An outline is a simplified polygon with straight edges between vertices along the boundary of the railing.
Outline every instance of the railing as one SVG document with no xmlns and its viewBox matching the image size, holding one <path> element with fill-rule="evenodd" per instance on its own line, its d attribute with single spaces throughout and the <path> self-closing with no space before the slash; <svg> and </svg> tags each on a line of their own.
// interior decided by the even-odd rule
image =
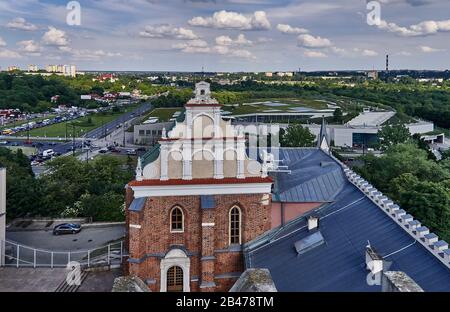
<svg viewBox="0 0 450 312">
<path fill-rule="evenodd" d="M 68 264 L 73 261 L 79 262 L 81 267 L 86 267 L 108 265 L 121 265 L 124 257 L 124 246 L 123 241 L 120 241 L 92 249 L 80 251 L 53 251 L 29 247 L 18 243 L 6 240 L 0 243 L 0 256 L 4 254 L 4 266 L 11 267 L 47 267 L 51 268 L 62 267 L 67 267 Z"/>
</svg>

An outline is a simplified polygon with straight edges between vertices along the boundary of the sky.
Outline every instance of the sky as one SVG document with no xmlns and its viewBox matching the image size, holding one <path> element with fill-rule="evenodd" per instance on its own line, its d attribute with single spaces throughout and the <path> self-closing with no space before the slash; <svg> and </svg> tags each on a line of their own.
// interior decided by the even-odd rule
<svg viewBox="0 0 450 312">
<path fill-rule="evenodd" d="M 385 54 L 390 54 L 390 69 L 431 69 L 444 70 L 450 68 L 450 0 L 381 0 L 377 1 L 357 0 L 99 0 L 62 1 L 58 0 L 0 0 L 0 65 L 2 69 L 12 65 L 26 68 L 28 64 L 35 64 L 42 68 L 48 64 L 75 64 L 78 70 L 197 71 L 273 71 L 357 70 L 385 69 Z"/>
</svg>

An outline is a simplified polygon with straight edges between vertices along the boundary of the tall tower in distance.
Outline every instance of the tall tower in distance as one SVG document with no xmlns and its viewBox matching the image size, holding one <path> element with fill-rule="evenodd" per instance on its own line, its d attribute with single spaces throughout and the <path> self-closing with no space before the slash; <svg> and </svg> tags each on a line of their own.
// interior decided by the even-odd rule
<svg viewBox="0 0 450 312">
<path fill-rule="evenodd" d="M 386 72 L 390 71 L 389 70 L 389 56 L 387 53 L 386 58 Z"/>
</svg>

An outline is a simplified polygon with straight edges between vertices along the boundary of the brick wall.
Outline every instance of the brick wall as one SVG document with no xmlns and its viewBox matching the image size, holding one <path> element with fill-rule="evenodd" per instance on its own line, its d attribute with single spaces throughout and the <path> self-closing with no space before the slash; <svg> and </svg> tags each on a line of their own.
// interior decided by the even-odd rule
<svg viewBox="0 0 450 312">
<path fill-rule="evenodd" d="M 242 252 L 235 248 L 229 252 L 229 211 L 235 204 L 242 210 L 242 244 L 255 238 L 271 228 L 271 217 L 270 204 L 265 206 L 261 204 L 261 194 L 251 194 L 249 195 L 215 195 L 216 209 L 200 209 L 200 196 L 187 196 L 153 197 L 148 199 L 142 212 L 127 212 L 127 224 L 141 224 L 141 229 L 129 228 L 129 251 L 131 259 L 146 259 L 138 263 L 129 263 L 128 268 L 130 274 L 135 274 L 144 280 L 151 282 L 149 286 L 152 291 L 160 291 L 160 266 L 161 258 L 172 248 L 179 246 L 188 252 L 190 259 L 190 279 L 199 279 L 190 283 L 191 291 L 227 291 L 237 278 L 216 278 L 216 276 L 244 271 Z M 170 211 L 175 205 L 183 209 L 184 219 L 184 233 L 171 233 L 170 226 Z M 202 282 L 215 283 L 216 287 L 200 287 Z M 128 190 L 127 195 L 127 208 L 131 201 L 132 195 Z M 214 223 L 214 227 L 208 226 L 202 227 L 202 223 Z"/>
</svg>

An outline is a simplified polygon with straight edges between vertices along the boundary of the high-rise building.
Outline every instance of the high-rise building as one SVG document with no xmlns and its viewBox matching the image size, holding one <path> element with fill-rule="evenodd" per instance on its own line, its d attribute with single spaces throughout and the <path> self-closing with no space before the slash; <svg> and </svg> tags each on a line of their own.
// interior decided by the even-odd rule
<svg viewBox="0 0 450 312">
<path fill-rule="evenodd" d="M 76 77 L 76 66 L 74 65 L 64 65 L 62 69 L 62 72 L 64 76 Z"/>
<path fill-rule="evenodd" d="M 33 64 L 29 65 L 28 66 L 28 71 L 31 72 L 37 72 L 39 70 L 37 66 L 35 65 L 31 65 Z"/>
</svg>

